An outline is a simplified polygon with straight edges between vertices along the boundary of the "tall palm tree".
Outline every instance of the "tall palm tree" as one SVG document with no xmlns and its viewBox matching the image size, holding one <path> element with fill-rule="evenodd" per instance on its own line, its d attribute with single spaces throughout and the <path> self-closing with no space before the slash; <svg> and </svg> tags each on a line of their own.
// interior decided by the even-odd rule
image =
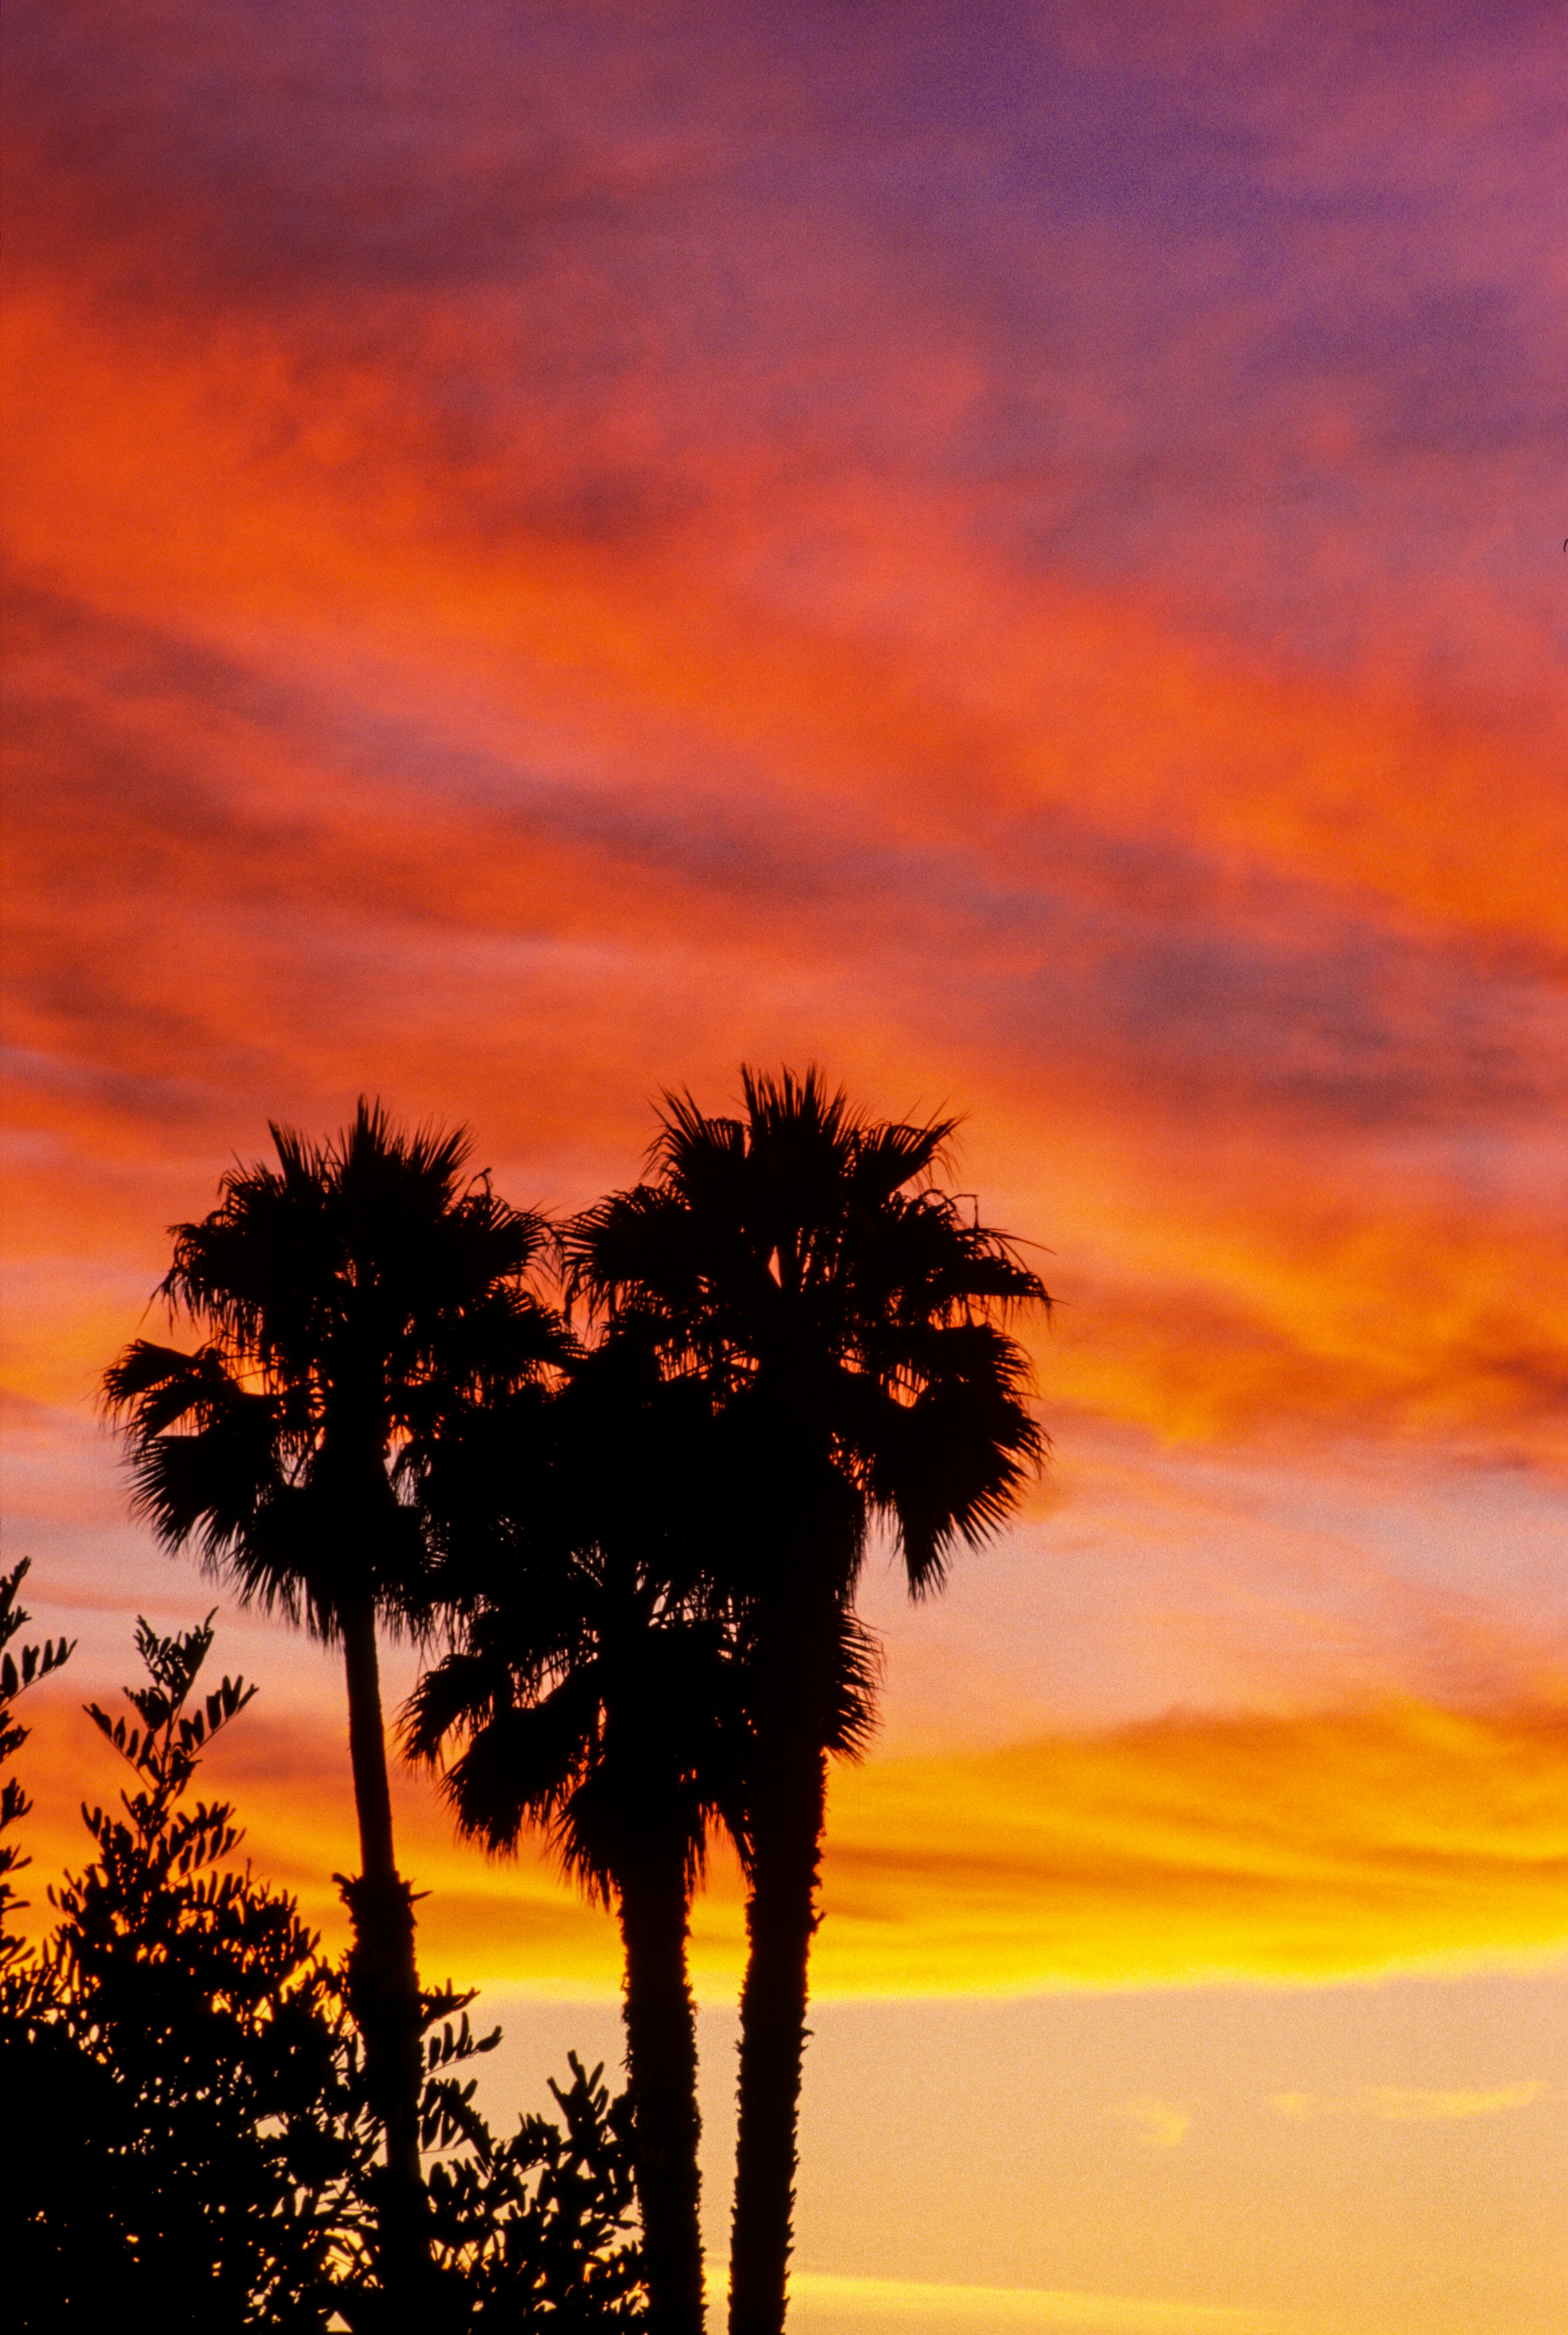
<svg viewBox="0 0 1568 2335">
<path fill-rule="evenodd" d="M 711 1828 L 722 1823 L 743 1843 L 744 1715 L 733 1651 L 721 1624 L 688 1611 L 639 1565 L 591 1545 L 545 1570 L 519 1564 L 510 1588 L 469 1612 L 460 1648 L 421 1679 L 406 1715 L 405 1744 L 414 1757 L 434 1763 L 449 1740 L 462 1746 L 443 1780 L 461 1830 L 496 1853 L 514 1852 L 526 1827 L 539 1826 L 586 1895 L 617 1912 L 624 1944 L 624 2014 L 633 2117 L 633 2146 L 652 2335 L 701 2335 L 703 2321 L 695 2023 L 688 1972 L 689 1904 L 703 1869 Z"/>
<path fill-rule="evenodd" d="M 158 1293 L 206 1336 L 193 1352 L 137 1339 L 105 1374 L 105 1404 L 128 1434 L 137 1509 L 170 1550 L 194 1544 L 207 1567 L 228 1580 L 244 1602 L 278 1612 L 343 1651 L 362 1872 L 343 1884 L 353 1930 L 349 1977 L 373 2101 L 385 2126 L 386 2174 L 379 2243 L 383 2283 L 419 2282 L 426 2258 L 419 2136 L 422 2030 L 411 1894 L 396 1865 L 379 1673 L 377 1624 L 422 1626 L 434 1586 L 416 1487 L 421 1466 L 449 1427 L 474 1407 L 546 1373 L 566 1352 L 563 1325 L 524 1285 L 547 1229 L 464 1172 L 469 1147 L 463 1130 L 402 1130 L 363 1098 L 351 1128 L 324 1144 L 274 1124 L 277 1164 L 237 1168 L 221 1179 L 219 1206 L 203 1220 L 174 1226 L 174 1262 Z"/>
<path fill-rule="evenodd" d="M 744 1671 L 731 1627 L 702 1588 L 714 1536 L 727 1526 L 710 1395 L 697 1381 L 669 1382 L 644 1338 L 615 1334 L 573 1361 L 566 1381 L 548 1407 L 513 1403 L 476 1417 L 437 1460 L 429 1487 L 450 1596 L 461 1616 L 454 1652 L 422 1679 L 405 1713 L 405 1746 L 429 1763 L 458 1748 L 443 1785 L 464 1832 L 507 1854 L 529 1825 L 541 1827 L 587 1895 L 616 1910 L 623 1934 L 634 2154 L 653 2335 L 697 2335 L 703 2323 L 696 2038 L 688 1969 L 690 1905 L 715 1827 L 727 1830 L 745 1862 L 751 1734 Z M 868 1709 L 870 1652 L 862 1636 L 850 1639 L 830 1725 L 836 1747 L 854 1749 Z"/>
<path fill-rule="evenodd" d="M 743 1072 L 744 1116 L 706 1117 L 688 1097 L 668 1098 L 645 1180 L 588 1211 L 567 1228 L 568 1287 L 602 1320 L 650 1340 L 670 1372 L 706 1386 L 721 1427 L 732 1536 L 721 1574 L 747 1665 L 755 1740 L 748 1810 L 751 1853 L 731 2292 L 731 2335 L 779 2335 L 784 2321 L 810 1940 L 818 1921 L 817 1892 L 836 1688 L 854 1627 L 855 1590 L 873 1524 L 892 1527 L 915 1596 L 938 1590 L 953 1546 L 980 1540 L 1003 1519 L 1044 1444 L 1029 1410 L 1026 1357 L 1005 1326 L 1011 1310 L 1050 1299 L 1005 1236 L 973 1221 L 934 1183 L 954 1122 L 880 1123 L 857 1113 L 812 1070 L 803 1078 Z"/>
</svg>

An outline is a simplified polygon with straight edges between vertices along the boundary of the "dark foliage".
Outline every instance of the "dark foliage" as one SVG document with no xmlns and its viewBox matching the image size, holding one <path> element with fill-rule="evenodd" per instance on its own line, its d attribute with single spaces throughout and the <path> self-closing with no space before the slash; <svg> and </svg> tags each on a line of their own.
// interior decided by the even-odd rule
<svg viewBox="0 0 1568 2335">
<path fill-rule="evenodd" d="M 15 1719 L 14 1706 L 21 1692 L 60 1668 L 74 1648 L 65 1638 L 22 1648 L 19 1662 L 10 1650 L 13 1640 L 31 1618 L 16 1601 L 30 1565 L 24 1557 L 10 1573 L 0 1577 L 0 1771 L 6 1769 L 31 1731 Z M 6 1773 L 0 1784 L 0 1977 L 21 1957 L 23 1946 L 12 1929 L 13 1915 L 27 1904 L 16 1894 L 11 1878 L 30 1862 L 15 1841 L 4 1838 L 29 1812 L 32 1803 L 17 1778 Z"/>
<path fill-rule="evenodd" d="M 0 1978 L 0 2055 L 8 2131 L 7 2168 L 0 2187 L 0 2258 L 9 2323 L 41 2329 L 108 2320 L 121 2327 L 393 2330 L 407 2325 L 406 2296 L 382 2290 L 371 2236 L 386 2175 L 342 1973 L 324 1962 L 295 1904 L 231 1862 L 239 1839 L 230 1807 L 187 1797 L 202 1752 L 243 1710 L 252 1691 L 227 1678 L 203 1698 L 196 1684 L 211 1642 L 210 1623 L 169 1640 L 138 1628 L 149 1683 L 129 1691 L 130 1715 L 91 1714 L 134 1772 L 119 1814 L 83 1810 L 97 1859 L 57 1893 L 59 1924 L 45 1952 L 14 1950 Z M 637 2323 L 639 2259 L 629 2232 L 632 2176 L 624 2107 L 574 2060 L 572 2085 L 557 2092 L 566 2128 L 533 2117 L 499 2143 L 476 2111 L 463 2064 L 499 2039 L 472 2035 L 465 1996 L 448 1991 L 424 1997 L 421 2141 L 435 2156 L 429 2180 L 432 2273 L 421 2328 L 439 2331 L 499 2323 L 573 2330 Z"/>
<path fill-rule="evenodd" d="M 630 2233 L 634 2194 L 629 2096 L 610 2099 L 600 2066 L 588 2070 L 570 2053 L 571 2083 L 550 2086 L 563 2121 L 525 2117 L 509 2141 L 497 2142 L 470 2107 L 450 2120 L 469 2151 L 438 2161 L 429 2171 L 432 2226 L 437 2262 L 450 2282 L 455 2326 L 574 2331 L 643 2326 L 642 2252 Z"/>
<path fill-rule="evenodd" d="M 163 1640 L 141 1623 L 137 1636 L 149 1683 L 130 1691 L 131 1717 L 91 1714 L 134 1772 L 119 1812 L 83 1810 L 97 1860 L 56 1893 L 60 1923 L 5 2033 L 6 2094 L 28 2136 L 5 2183 L 6 2258 L 27 2325 L 77 2325 L 106 2308 L 130 2324 L 320 2327 L 326 2321 L 331 2281 L 354 2240 L 354 2186 L 376 2136 L 358 2112 L 352 2049 L 336 1983 L 292 1902 L 228 1864 L 238 1839 L 228 1805 L 185 1799 L 202 1750 L 243 1710 L 251 1691 L 229 1678 L 200 1700 L 194 1687 L 211 1640 L 210 1624 Z"/>
</svg>

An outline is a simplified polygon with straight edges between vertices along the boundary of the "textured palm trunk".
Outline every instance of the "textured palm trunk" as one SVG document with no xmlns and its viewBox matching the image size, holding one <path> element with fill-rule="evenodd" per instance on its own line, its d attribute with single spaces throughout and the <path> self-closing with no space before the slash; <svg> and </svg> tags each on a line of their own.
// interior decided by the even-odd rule
<svg viewBox="0 0 1568 2335">
<path fill-rule="evenodd" d="M 429 2279 L 430 2255 L 419 2138 L 419 2107 L 422 2081 L 421 2027 L 411 1890 L 396 1870 L 373 1605 L 365 1598 L 343 1616 L 352 1770 L 360 1836 L 362 1875 L 344 1887 L 354 1932 L 350 1962 L 351 2004 L 363 2040 L 368 2092 L 385 2131 L 386 2179 L 379 2221 L 378 2249 L 382 2283 L 389 2294 L 416 2291 Z"/>
<path fill-rule="evenodd" d="M 798 2117 L 805 2038 L 809 1948 L 818 1918 L 816 1900 L 826 1796 L 826 1755 L 812 1739 L 799 1735 L 780 1748 L 754 1810 L 753 1882 L 748 1910 L 749 1959 L 741 2000 L 738 2139 L 731 2269 L 730 2335 L 779 2335 L 785 2321 L 788 2266 L 791 2249 Z"/>
<path fill-rule="evenodd" d="M 642 2219 L 650 2335 L 701 2335 L 704 2324 L 699 2158 L 701 2123 L 696 2096 L 697 2061 L 694 2012 L 687 1970 L 688 1900 L 681 1850 L 661 1855 L 653 1847 L 621 1876 L 621 1919 L 626 1962 L 624 2009 L 634 2118 L 634 2169 Z"/>
</svg>

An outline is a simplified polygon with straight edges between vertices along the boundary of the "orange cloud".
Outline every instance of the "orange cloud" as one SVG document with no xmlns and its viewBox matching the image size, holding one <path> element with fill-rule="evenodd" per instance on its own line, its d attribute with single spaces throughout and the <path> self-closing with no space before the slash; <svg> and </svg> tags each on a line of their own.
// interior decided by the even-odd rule
<svg viewBox="0 0 1568 2335">
<path fill-rule="evenodd" d="M 285 323 L 181 317 L 156 342 L 132 319 L 44 281 L 13 301 L 11 400 L 33 458 L 11 500 L 15 556 L 92 601 L 155 618 L 176 615 L 231 651 L 268 627 L 322 673 L 381 669 L 382 701 L 421 673 L 450 694 L 477 685 L 517 741 L 544 715 L 623 752 L 642 748 L 646 776 L 681 765 L 681 730 L 702 737 L 700 769 L 727 788 L 755 761 L 800 804 L 876 803 L 881 824 L 915 840 L 955 830 L 1002 866 L 1052 847 L 1039 817 L 1088 819 L 1122 846 L 1162 835 L 1287 874 L 1368 890 L 1405 917 L 1562 952 L 1568 924 L 1552 872 L 1568 848 L 1554 769 L 1562 743 L 1551 702 L 1433 703 L 1394 678 L 1314 683 L 1215 661 L 1130 597 L 1029 578 L 974 553 L 973 507 L 944 486 L 851 474 L 786 482 L 717 444 L 705 454 L 705 499 L 724 509 L 723 533 L 692 518 L 661 529 L 652 547 L 540 526 L 525 504 L 502 529 L 399 413 L 396 370 L 345 356 L 303 373 Z M 832 604 L 798 610 L 762 581 L 783 544 L 829 525 L 850 605 L 896 594 L 899 626 L 856 627 Z M 889 567 L 891 546 L 922 544 L 919 574 Z M 183 491 L 168 493 L 175 449 Z"/>
<path fill-rule="evenodd" d="M 1286 1420 L 1414 1433 L 1561 1463 L 1568 1294 L 1551 1201 L 1564 1087 L 1555 711 L 1544 703 L 1430 705 L 1364 677 L 1343 686 L 1223 664 L 1132 600 L 988 562 L 952 487 L 888 476 L 781 484 L 719 446 L 707 458 L 729 531 L 673 520 L 650 547 L 425 507 L 454 486 L 426 442 L 385 427 L 397 381 L 360 363 L 301 372 L 286 317 L 181 317 L 168 335 L 55 282 L 26 288 L 14 325 L 18 422 L 33 458 L 11 516 L 15 549 L 40 589 L 19 672 L 11 916 L 15 1237 L 22 1253 L 154 1252 L 162 1222 L 204 1199 L 216 1163 L 272 1109 L 325 1116 L 363 1084 L 457 1115 L 574 1198 L 635 1158 L 645 1093 L 663 1078 L 727 1079 L 739 1054 L 817 1051 L 896 1108 L 922 1092 L 973 1105 L 976 1177 L 1020 1192 L 1072 1300 L 1043 1374 L 1058 1398 L 1200 1441 Z M 80 1391 L 123 1330 L 106 1310 L 71 1329 L 24 1302 L 22 1383 L 36 1396 Z M 770 550 L 832 509 L 847 598 L 808 610 L 764 586 Z M 856 620 L 887 586 L 888 546 L 912 540 L 924 556 L 887 622 Z M 1501 1164 L 1479 1190 L 1454 1165 L 1480 1129 Z M 301 416 L 356 432 L 352 460 Z"/>
<path fill-rule="evenodd" d="M 839 1779 L 834 1798 L 827 1923 L 817 1967 L 824 1987 L 883 1991 L 1180 1983 L 1227 1978 L 1308 1981 L 1409 1967 L 1458 1967 L 1557 1952 L 1568 1940 L 1562 1792 L 1568 1734 L 1561 1710 L 1486 1720 L 1411 1705 L 1366 1714 L 1292 1720 L 1170 1720 L 1103 1737 L 1022 1747 L 971 1761 L 876 1763 Z"/>
</svg>

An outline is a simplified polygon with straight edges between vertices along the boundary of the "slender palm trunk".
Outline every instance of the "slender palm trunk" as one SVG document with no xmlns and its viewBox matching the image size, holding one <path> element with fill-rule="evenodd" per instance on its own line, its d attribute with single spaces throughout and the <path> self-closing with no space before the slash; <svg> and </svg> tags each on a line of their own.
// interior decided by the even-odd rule
<svg viewBox="0 0 1568 2335">
<path fill-rule="evenodd" d="M 749 1958 L 740 2006 L 740 2107 L 731 2269 L 730 2335 L 782 2335 L 792 2229 L 798 2117 L 803 2059 L 810 1942 L 818 1920 L 816 1899 L 826 1797 L 826 1755 L 809 1737 L 797 1733 L 779 1749 L 753 1811 L 753 1883 L 748 1908 Z"/>
<path fill-rule="evenodd" d="M 382 2282 L 389 2292 L 423 2284 L 430 2260 L 419 2139 L 419 2108 L 422 2073 L 421 2030 L 411 1894 L 396 1868 L 373 1606 L 367 1596 L 343 1615 L 352 1769 L 360 1837 L 362 1875 L 344 1887 L 355 1933 L 349 1965 L 352 2006 L 363 2039 L 368 2091 L 385 2130 L 386 2182 L 380 2220 L 379 2251 Z"/>
<path fill-rule="evenodd" d="M 634 2169 L 642 2218 L 650 2335 L 702 2335 L 704 2320 L 698 2151 L 702 2124 L 696 2097 L 697 2062 L 694 2010 L 687 1971 L 688 1900 L 682 1851 L 653 1841 L 621 1876 L 621 1919 L 626 1962 L 624 2009 L 634 2118 Z"/>
</svg>

